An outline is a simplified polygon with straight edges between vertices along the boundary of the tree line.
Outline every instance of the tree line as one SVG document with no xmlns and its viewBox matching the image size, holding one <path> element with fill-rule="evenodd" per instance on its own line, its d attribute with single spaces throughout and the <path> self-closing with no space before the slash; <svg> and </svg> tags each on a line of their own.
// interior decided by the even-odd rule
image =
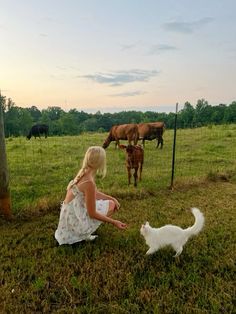
<svg viewBox="0 0 236 314">
<path fill-rule="evenodd" d="M 35 105 L 28 108 L 17 107 L 11 99 L 0 95 L 0 102 L 3 108 L 5 131 L 6 137 L 15 136 L 26 136 L 33 124 L 43 123 L 49 125 L 49 135 L 77 135 L 86 132 L 107 132 L 113 125 L 131 123 L 136 123 L 162 121 L 165 122 L 167 128 L 174 128 L 175 113 L 169 113 L 148 111 L 144 112 L 138 111 L 123 111 L 115 113 L 105 113 L 103 114 L 99 111 L 95 113 L 87 113 L 76 109 L 72 109 L 67 112 L 58 106 L 53 106 L 40 110 Z M 229 104 L 221 104 L 214 106 L 210 105 L 205 99 L 200 99 L 194 107 L 188 102 L 185 103 L 183 109 L 178 112 L 178 128 L 183 128 L 198 127 L 213 124 L 217 124 L 236 123 L 236 100 Z"/>
</svg>

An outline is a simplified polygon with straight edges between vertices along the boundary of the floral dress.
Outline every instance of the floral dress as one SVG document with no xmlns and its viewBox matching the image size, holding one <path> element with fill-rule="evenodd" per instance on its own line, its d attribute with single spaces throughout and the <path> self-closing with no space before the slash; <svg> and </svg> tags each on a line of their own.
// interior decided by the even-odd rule
<svg viewBox="0 0 236 314">
<path fill-rule="evenodd" d="M 76 184 L 71 187 L 74 198 L 68 203 L 62 203 L 58 227 L 55 233 L 55 237 L 60 245 L 65 244 L 71 244 L 85 240 L 90 238 L 91 234 L 99 227 L 102 222 L 98 220 L 90 218 L 86 208 L 84 197 L 84 193 L 80 191 Z M 104 215 L 107 215 L 109 207 L 109 200 L 96 200 L 96 211 Z"/>
</svg>

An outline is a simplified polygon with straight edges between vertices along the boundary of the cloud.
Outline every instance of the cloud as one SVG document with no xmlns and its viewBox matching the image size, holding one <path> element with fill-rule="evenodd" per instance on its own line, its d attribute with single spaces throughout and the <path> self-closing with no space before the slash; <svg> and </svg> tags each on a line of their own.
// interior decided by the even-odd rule
<svg viewBox="0 0 236 314">
<path fill-rule="evenodd" d="M 127 44 L 122 44 L 121 47 L 122 50 L 129 50 L 137 47 L 140 43 L 140 41 L 136 41 L 138 42 Z"/>
<path fill-rule="evenodd" d="M 81 70 L 76 66 L 66 65 L 59 65 L 55 67 L 57 68 L 56 69 L 60 70 L 61 71 L 67 71 L 72 72 L 70 71 L 75 71 L 77 72 Z M 73 78 L 77 78 L 79 76 L 77 75 L 78 76 L 73 76 Z"/>
<path fill-rule="evenodd" d="M 148 53 L 149 55 L 158 54 L 163 52 L 174 51 L 179 49 L 177 47 L 165 44 L 160 44 L 158 45 L 153 45 L 150 49 Z"/>
<path fill-rule="evenodd" d="M 42 37 L 48 37 L 48 34 L 44 33 L 40 33 L 39 36 Z"/>
<path fill-rule="evenodd" d="M 107 84 L 110 86 L 120 86 L 128 83 L 137 82 L 144 82 L 149 81 L 149 79 L 159 74 L 159 72 L 155 70 L 147 70 L 133 69 L 135 70 L 125 71 L 119 71 L 107 73 L 98 73 L 81 76 L 79 76 L 93 81 L 102 84 Z"/>
<path fill-rule="evenodd" d="M 38 21 L 37 23 L 42 24 L 49 26 L 49 25 L 64 24 L 64 20 L 56 19 L 58 18 L 47 16 L 43 16 L 45 17 L 41 17 Z"/>
<path fill-rule="evenodd" d="M 59 65 L 61 66 L 56 66 L 57 69 L 64 71 L 68 70 L 69 69 L 65 66 L 63 66 Z"/>
<path fill-rule="evenodd" d="M 128 92 L 125 92 L 114 94 L 109 95 L 109 96 L 114 97 L 131 97 L 145 94 L 147 92 L 141 91 L 132 91 Z"/>
<path fill-rule="evenodd" d="M 55 23 L 56 20 L 54 20 L 56 19 L 48 16 L 45 16 L 40 19 L 44 22 L 51 23 Z"/>
<path fill-rule="evenodd" d="M 52 79 L 58 80 L 62 80 L 66 79 L 66 76 L 64 75 L 59 75 L 51 74 L 50 77 Z"/>
<path fill-rule="evenodd" d="M 212 17 L 207 17 L 191 22 L 180 22 L 176 21 L 163 24 L 164 29 L 165 29 L 168 31 L 170 31 L 182 33 L 193 33 L 195 30 L 200 28 L 210 23 L 214 20 Z"/>
</svg>

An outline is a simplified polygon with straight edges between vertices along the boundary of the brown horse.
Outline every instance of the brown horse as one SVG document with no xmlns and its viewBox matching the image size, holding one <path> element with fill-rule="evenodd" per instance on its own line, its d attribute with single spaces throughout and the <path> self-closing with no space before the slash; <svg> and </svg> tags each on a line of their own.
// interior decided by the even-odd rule
<svg viewBox="0 0 236 314">
<path fill-rule="evenodd" d="M 114 141 L 116 142 L 116 146 L 119 145 L 119 140 L 128 140 L 128 143 L 131 144 L 133 140 L 134 145 L 136 145 L 138 141 L 139 134 L 138 132 L 138 128 L 137 124 L 124 124 L 122 125 L 115 125 L 111 128 L 108 136 L 104 142 L 103 144 L 103 148 L 107 148 L 109 146 L 110 142 Z"/>
<path fill-rule="evenodd" d="M 163 147 L 163 134 L 165 129 L 165 125 L 164 122 L 153 122 L 151 123 L 142 123 L 138 124 L 139 139 L 143 141 L 142 142 L 143 146 L 145 146 L 145 140 L 150 140 L 157 139 L 156 149 L 157 148 L 158 148 L 161 143 L 161 150 Z"/>
</svg>

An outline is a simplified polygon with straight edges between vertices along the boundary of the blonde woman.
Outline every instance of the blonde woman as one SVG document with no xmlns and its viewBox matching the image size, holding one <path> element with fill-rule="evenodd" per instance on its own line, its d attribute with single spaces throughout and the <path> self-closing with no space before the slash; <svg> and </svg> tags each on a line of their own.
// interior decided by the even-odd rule
<svg viewBox="0 0 236 314">
<path fill-rule="evenodd" d="M 105 194 L 97 190 L 95 182 L 95 177 L 98 172 L 104 177 L 106 173 L 106 154 L 104 148 L 97 146 L 93 146 L 87 149 L 83 162 L 82 167 L 74 179 L 68 185 L 65 199 L 62 204 L 61 209 L 58 227 L 55 233 L 55 237 L 59 244 L 71 244 L 85 240 L 94 240 L 97 236 L 92 234 L 100 225 L 103 222 L 110 223 L 120 229 L 125 229 L 127 224 L 120 222 L 122 221 L 112 219 L 111 216 L 121 206 L 115 198 Z"/>
</svg>

